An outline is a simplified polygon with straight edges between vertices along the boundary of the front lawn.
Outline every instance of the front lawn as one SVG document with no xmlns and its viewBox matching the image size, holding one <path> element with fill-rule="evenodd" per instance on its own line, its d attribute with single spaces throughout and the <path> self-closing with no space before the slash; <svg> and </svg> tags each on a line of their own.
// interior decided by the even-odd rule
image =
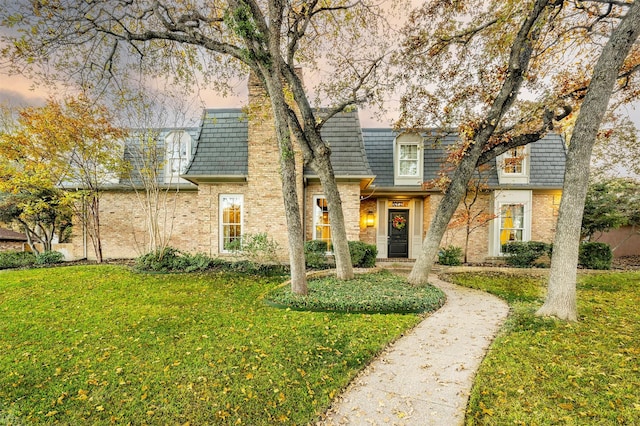
<svg viewBox="0 0 640 426">
<path fill-rule="evenodd" d="M 83 266 L 0 272 L 0 423 L 123 424 L 308 424 L 327 408 L 331 400 L 368 361 L 384 347 L 422 319 L 416 315 L 381 315 L 298 312 L 265 307 L 260 297 L 275 288 L 281 280 L 218 273 L 162 275 L 136 274 L 121 266 Z"/>
<path fill-rule="evenodd" d="M 640 283 L 640 272 L 581 275 L 578 287 L 579 323 L 569 323 L 534 317 L 535 310 L 542 304 L 545 279 L 522 274 L 449 274 L 446 279 L 459 284 L 482 289 L 498 295 L 509 301 L 513 311 L 503 331 L 494 342 L 476 377 L 466 416 L 466 425 L 587 425 L 640 424 Z"/>
</svg>

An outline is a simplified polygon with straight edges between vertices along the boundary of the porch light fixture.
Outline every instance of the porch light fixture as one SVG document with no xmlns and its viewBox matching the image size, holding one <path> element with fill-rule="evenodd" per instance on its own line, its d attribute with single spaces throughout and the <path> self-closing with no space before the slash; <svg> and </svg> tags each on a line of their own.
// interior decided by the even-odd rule
<svg viewBox="0 0 640 426">
<path fill-rule="evenodd" d="M 372 210 L 369 210 L 366 216 L 366 226 L 369 227 L 373 227 L 375 224 L 375 216 Z"/>
</svg>

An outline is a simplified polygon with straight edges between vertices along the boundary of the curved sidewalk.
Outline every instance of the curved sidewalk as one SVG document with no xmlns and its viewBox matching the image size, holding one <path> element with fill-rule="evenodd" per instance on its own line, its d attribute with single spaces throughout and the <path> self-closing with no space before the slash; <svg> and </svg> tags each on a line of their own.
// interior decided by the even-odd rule
<svg viewBox="0 0 640 426">
<path fill-rule="evenodd" d="M 475 374 L 489 346 L 508 314 L 509 309 L 506 303 L 495 296 L 442 281 L 434 276 L 428 281 L 441 289 L 447 294 L 447 301 L 443 307 L 429 316 L 411 331 L 389 347 L 351 383 L 326 414 L 326 418 L 316 424 L 324 426 L 351 425 L 463 425 L 466 406 Z"/>
</svg>

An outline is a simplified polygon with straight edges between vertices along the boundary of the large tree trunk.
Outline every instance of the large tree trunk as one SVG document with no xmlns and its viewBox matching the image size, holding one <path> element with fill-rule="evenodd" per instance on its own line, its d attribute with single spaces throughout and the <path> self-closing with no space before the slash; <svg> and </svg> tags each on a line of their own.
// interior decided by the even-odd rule
<svg viewBox="0 0 640 426">
<path fill-rule="evenodd" d="M 343 280 L 353 279 L 354 275 L 348 244 L 344 217 L 341 199 L 332 166 L 330 160 L 330 152 L 328 149 L 320 152 L 315 152 L 316 155 L 311 164 L 319 177 L 327 200 L 329 217 L 331 230 L 331 237 L 336 265 L 336 274 L 338 279 Z"/>
<path fill-rule="evenodd" d="M 547 296 L 545 302 L 536 314 L 542 316 L 555 316 L 561 319 L 576 321 L 577 317 L 576 281 L 581 225 L 588 184 L 590 160 L 598 129 L 605 114 L 617 78 L 618 72 L 640 33 L 640 2 L 635 1 L 616 29 L 612 33 L 599 58 L 594 69 L 592 79 L 578 117 L 568 151 L 563 192 L 554 242 Z"/>
<path fill-rule="evenodd" d="M 320 129 L 316 127 L 316 118 L 305 94 L 301 80 L 294 70 L 285 67 L 284 75 L 293 93 L 304 124 L 302 129 L 296 117 L 291 115 L 289 119 L 290 126 L 296 133 L 297 138 L 305 158 L 318 175 L 327 200 L 331 232 L 331 237 L 336 264 L 337 279 L 348 280 L 354 277 L 353 268 L 349 250 L 341 198 L 332 165 L 330 160 L 331 150 L 321 138 Z"/>
<path fill-rule="evenodd" d="M 296 177 L 295 156 L 287 119 L 287 108 L 280 73 L 275 71 L 273 76 L 264 71 L 264 81 L 269 94 L 273 111 L 279 150 L 283 197 L 288 235 L 291 283 L 291 291 L 296 294 L 307 295 L 306 267 L 304 253 L 304 233 L 300 213 L 296 183 Z"/>
<path fill-rule="evenodd" d="M 548 6 L 548 0 L 537 0 L 531 12 L 521 27 L 516 38 L 513 43 L 509 60 L 507 76 L 486 117 L 480 125 L 473 141 L 455 170 L 450 184 L 432 220 L 421 251 L 408 278 L 409 283 L 416 285 L 425 285 L 436 258 L 443 235 L 458 205 L 465 195 L 468 184 L 485 147 L 501 119 L 511 106 L 515 100 L 524 77 L 528 68 L 532 52 L 532 43 L 537 37 L 535 24 Z"/>
<path fill-rule="evenodd" d="M 483 144 L 475 143 L 463 158 L 455 170 L 450 184 L 445 195 L 442 200 L 438 205 L 436 212 L 431 222 L 421 250 L 411 271 L 408 277 L 408 282 L 414 285 L 423 285 L 427 284 L 429 275 L 437 256 L 442 238 L 447 229 L 448 225 L 460 202 L 466 194 L 467 185 L 472 176 L 476 166 L 476 163 L 482 152 L 482 148 Z"/>
</svg>

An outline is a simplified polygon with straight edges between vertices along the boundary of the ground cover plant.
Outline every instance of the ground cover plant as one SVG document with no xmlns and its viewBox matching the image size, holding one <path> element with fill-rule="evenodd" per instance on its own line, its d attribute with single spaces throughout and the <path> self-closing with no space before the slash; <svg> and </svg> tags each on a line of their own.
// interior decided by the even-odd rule
<svg viewBox="0 0 640 426">
<path fill-rule="evenodd" d="M 282 279 L 215 272 L 188 274 L 140 274 L 118 265 L 94 265 L 0 272 L 0 423 L 23 424 L 249 424 L 253 425 L 308 424 L 326 409 L 331 400 L 367 362 L 385 346 L 419 321 L 419 315 L 380 315 L 298 312 L 267 307 L 261 297 L 281 283 Z"/>
<path fill-rule="evenodd" d="M 308 280 L 308 295 L 299 295 L 292 292 L 289 286 L 281 286 L 265 296 L 266 301 L 275 306 L 301 310 L 372 313 L 376 312 L 387 313 L 418 313 L 435 311 L 445 303 L 445 295 L 441 290 L 430 285 L 418 287 L 410 286 L 404 278 L 385 270 L 374 273 L 357 275 L 353 280 L 345 281 L 336 279 L 334 275 Z"/>
<path fill-rule="evenodd" d="M 503 297 L 510 302 L 512 313 L 503 330 L 492 346 L 476 377 L 466 416 L 466 425 L 501 425 L 505 424 L 540 425 L 575 425 L 638 424 L 640 420 L 640 402 L 637 397 L 640 386 L 640 313 L 640 272 L 582 274 L 578 286 L 579 322 L 571 323 L 535 317 L 534 313 L 543 301 L 544 278 L 517 274 L 448 274 L 447 279 L 459 284 L 482 289 Z"/>
</svg>

